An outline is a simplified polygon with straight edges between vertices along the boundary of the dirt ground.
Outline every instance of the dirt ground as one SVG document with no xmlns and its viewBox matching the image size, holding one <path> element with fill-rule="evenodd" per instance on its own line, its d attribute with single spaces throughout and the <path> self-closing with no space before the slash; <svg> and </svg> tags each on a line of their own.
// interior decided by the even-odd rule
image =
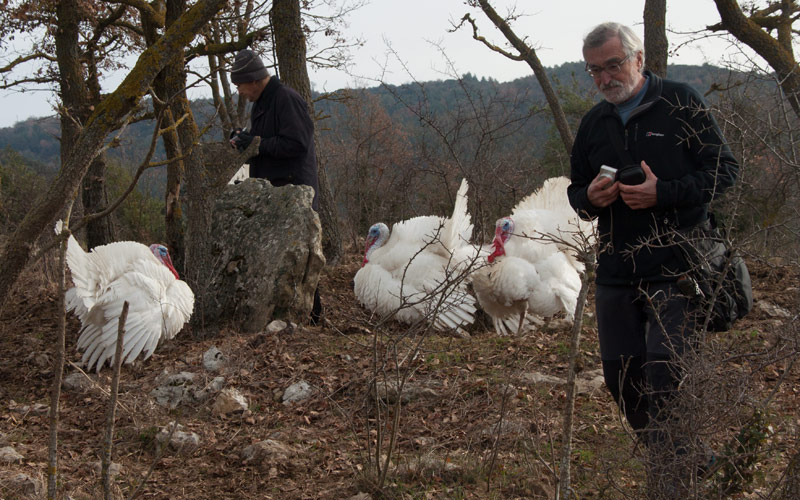
<svg viewBox="0 0 800 500">
<path fill-rule="evenodd" d="M 483 324 L 474 328 L 470 338 L 409 335 L 401 324 L 378 326 L 352 295 L 352 279 L 360 263 L 360 255 L 347 255 L 345 263 L 326 270 L 321 286 L 326 313 L 322 326 L 302 325 L 275 333 L 244 335 L 227 330 L 214 339 L 196 340 L 185 332 L 160 348 L 146 361 L 122 368 L 112 461 L 122 466 L 113 486 L 115 498 L 130 498 L 137 486 L 139 499 L 346 499 L 365 492 L 362 498 L 479 499 L 553 498 L 557 482 L 565 389 L 560 385 L 532 381 L 532 374 L 566 377 L 570 327 L 563 321 L 551 321 L 525 337 L 499 337 Z M 712 445 L 721 450 L 742 433 L 744 418 L 768 401 L 750 470 L 739 462 L 739 471 L 749 479 L 743 491 L 720 493 L 724 470 L 699 488 L 705 498 L 780 498 L 787 464 L 798 449 L 800 372 L 795 361 L 798 350 L 797 326 L 774 310 L 758 307 L 731 332 L 708 337 L 721 355 L 707 383 L 736 382 L 725 386 L 731 393 L 718 406 L 736 401 L 708 433 Z M 39 484 L 39 497 L 45 498 L 48 451 L 48 409 L 58 314 L 55 287 L 39 274 L 27 274 L 0 321 L 0 448 L 11 446 L 25 458 L 0 464 L 0 498 L 25 498 L 26 490 L 10 478 L 21 472 Z M 644 498 L 645 475 L 641 457 L 603 386 L 577 396 L 571 469 L 572 485 L 580 498 Z M 111 370 L 88 374 L 92 384 L 83 390 L 64 390 L 60 400 L 58 485 L 61 499 L 103 498 L 98 465 L 105 426 Z M 214 399 L 169 408 L 157 405 L 150 394 L 164 373 L 192 372 L 208 383 L 217 375 L 247 398 L 248 410 L 221 416 L 212 411 Z M 751 266 L 757 302 L 778 306 L 797 316 L 800 275 L 795 266 L 752 262 Z M 396 376 L 391 363 L 375 369 L 375 360 L 391 360 L 393 345 L 411 373 L 407 389 L 418 390 L 400 405 L 399 415 L 370 395 L 371 382 Z M 582 336 L 580 375 L 589 380 L 600 367 L 590 302 Z M 155 435 L 174 421 L 199 437 L 199 444 L 178 449 L 161 446 Z M 77 320 L 68 318 L 65 375 L 77 371 Z M 303 379 L 314 391 L 309 399 L 288 405 L 280 401 L 287 387 Z M 383 479 L 370 457 L 386 452 L 387 433 L 397 430 L 394 451 Z M 203 354 L 215 345 L 227 359 L 219 374 L 204 369 Z M 249 458 L 244 449 L 258 442 L 270 443 L 259 456 Z"/>
</svg>

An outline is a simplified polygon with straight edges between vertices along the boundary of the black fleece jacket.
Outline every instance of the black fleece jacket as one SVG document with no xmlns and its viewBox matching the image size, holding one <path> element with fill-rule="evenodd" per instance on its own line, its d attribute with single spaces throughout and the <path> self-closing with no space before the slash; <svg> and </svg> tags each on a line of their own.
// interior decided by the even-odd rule
<svg viewBox="0 0 800 500">
<path fill-rule="evenodd" d="M 662 79 L 648 71 L 649 86 L 641 103 L 632 113 L 624 126 L 615 106 L 604 100 L 593 107 L 582 119 L 571 154 L 571 184 L 567 191 L 571 205 L 584 219 L 598 217 L 598 228 L 601 241 L 596 278 L 597 284 L 614 285 L 634 285 L 644 282 L 672 281 L 684 267 L 673 248 L 656 245 L 641 246 L 674 227 L 690 228 L 708 219 L 708 204 L 733 184 L 738 174 L 738 164 L 726 142 L 719 127 L 699 93 L 687 84 Z M 603 164 L 620 168 L 628 162 L 620 158 L 610 139 L 610 133 L 617 134 L 634 162 L 638 164 L 643 160 L 649 165 L 657 178 L 657 205 L 649 209 L 633 210 L 619 198 L 610 206 L 602 209 L 592 206 L 587 197 L 587 189 Z"/>
<path fill-rule="evenodd" d="M 305 101 L 296 91 L 282 84 L 276 76 L 272 76 L 251 110 L 251 125 L 250 134 L 261 137 L 258 155 L 250 158 L 250 177 L 267 178 L 274 186 L 282 186 L 287 184 L 306 185 L 314 187 L 313 209 L 318 210 L 318 177 L 314 144 L 314 126 Z"/>
</svg>

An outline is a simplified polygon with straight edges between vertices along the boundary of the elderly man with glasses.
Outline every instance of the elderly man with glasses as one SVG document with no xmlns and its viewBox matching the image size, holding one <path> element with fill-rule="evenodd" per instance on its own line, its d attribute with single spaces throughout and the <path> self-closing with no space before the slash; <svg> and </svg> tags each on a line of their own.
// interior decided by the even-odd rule
<svg viewBox="0 0 800 500">
<path fill-rule="evenodd" d="M 686 265 L 667 237 L 675 229 L 685 229 L 708 223 L 710 202 L 734 184 L 739 166 L 701 95 L 689 85 L 664 79 L 644 69 L 645 57 L 642 42 L 628 26 L 606 22 L 594 28 L 584 39 L 583 52 L 587 72 L 604 99 L 593 107 L 581 121 L 571 155 L 571 184 L 567 190 L 572 207 L 584 218 L 597 218 L 600 243 L 596 276 L 596 312 L 602 363 L 606 385 L 629 423 L 652 455 L 661 454 L 654 475 L 661 489 L 667 484 L 675 497 L 699 474 L 707 471 L 714 459 L 689 430 L 691 420 L 671 409 L 682 372 L 680 360 L 692 347 L 695 339 L 694 302 L 678 288 L 678 279 L 686 270 Z M 603 166 L 617 168 L 617 174 L 600 175 Z M 672 466 L 666 467 L 665 456 L 672 460 Z"/>
</svg>

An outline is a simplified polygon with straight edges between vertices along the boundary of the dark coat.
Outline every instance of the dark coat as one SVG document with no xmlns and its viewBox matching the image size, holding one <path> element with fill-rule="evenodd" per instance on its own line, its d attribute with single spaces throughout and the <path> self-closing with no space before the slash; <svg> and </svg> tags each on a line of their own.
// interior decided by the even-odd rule
<svg viewBox="0 0 800 500">
<path fill-rule="evenodd" d="M 584 218 L 598 217 L 598 229 L 601 240 L 596 283 L 608 285 L 635 285 L 642 282 L 673 281 L 684 267 L 673 248 L 654 245 L 631 252 L 634 247 L 658 234 L 666 234 L 673 227 L 688 228 L 707 220 L 709 203 L 733 184 L 738 173 L 738 164 L 727 144 L 718 125 L 698 92 L 688 85 L 666 80 L 648 72 L 649 86 L 641 104 L 632 112 L 625 126 L 612 103 L 603 101 L 593 107 L 582 119 L 571 154 L 571 186 L 567 189 L 571 205 Z M 619 168 L 624 165 L 610 140 L 609 123 L 637 164 L 645 160 L 657 178 L 657 206 L 642 210 L 632 210 L 619 198 L 609 207 L 598 209 L 590 204 L 587 197 L 587 188 L 603 164 Z"/>
<path fill-rule="evenodd" d="M 249 159 L 251 177 L 268 179 L 275 187 L 290 184 L 311 186 L 314 190 L 313 208 L 318 211 L 318 177 L 314 141 L 314 123 L 309 113 L 306 101 L 294 90 L 282 84 L 277 77 L 272 76 L 251 110 L 251 123 L 250 134 L 261 137 L 258 155 Z"/>
</svg>

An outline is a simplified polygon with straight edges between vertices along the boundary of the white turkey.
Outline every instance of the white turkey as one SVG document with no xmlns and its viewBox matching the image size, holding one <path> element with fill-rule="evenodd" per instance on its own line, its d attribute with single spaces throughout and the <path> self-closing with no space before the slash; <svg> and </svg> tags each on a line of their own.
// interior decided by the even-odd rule
<svg viewBox="0 0 800 500">
<path fill-rule="evenodd" d="M 517 335 L 530 328 L 537 317 L 551 317 L 562 312 L 572 321 L 581 283 L 579 274 L 584 268 L 572 246 L 582 247 L 584 242 L 590 243 L 595 235 L 592 223 L 579 219 L 569 203 L 566 192 L 570 180 L 564 176 L 546 180 L 542 187 L 521 201 L 513 210 L 511 216 L 502 218 L 497 221 L 491 254 L 487 258 L 490 265 L 479 268 L 472 276 L 472 284 L 481 307 L 492 319 L 498 334 L 509 334 L 516 329 Z"/>
<path fill-rule="evenodd" d="M 88 370 L 95 366 L 98 372 L 106 362 L 113 363 L 115 354 L 119 318 L 125 301 L 129 301 L 129 309 L 125 325 L 122 358 L 125 363 L 132 363 L 141 353 L 145 360 L 151 356 L 159 342 L 173 338 L 190 318 L 193 310 L 194 294 L 188 285 L 178 277 L 166 247 L 156 244 L 149 246 L 130 241 L 118 242 L 96 247 L 87 254 L 71 234 L 67 243 L 66 259 L 75 286 L 67 291 L 65 299 L 67 311 L 73 311 L 82 324 L 77 346 L 83 352 L 82 361 Z M 56 225 L 56 231 L 60 232 L 61 222 Z"/>
<path fill-rule="evenodd" d="M 472 323 L 476 309 L 475 298 L 468 293 L 465 280 L 471 266 L 477 261 L 478 249 L 469 243 L 473 228 L 467 209 L 467 195 L 468 183 L 464 178 L 457 193 L 452 217 L 422 216 L 393 224 L 391 233 L 385 223 L 376 223 L 369 229 L 362 267 L 354 276 L 354 289 L 356 297 L 366 308 L 383 317 L 395 314 L 394 318 L 404 323 L 415 323 L 423 320 L 431 323 L 436 329 L 463 332 L 463 327 Z"/>
</svg>

